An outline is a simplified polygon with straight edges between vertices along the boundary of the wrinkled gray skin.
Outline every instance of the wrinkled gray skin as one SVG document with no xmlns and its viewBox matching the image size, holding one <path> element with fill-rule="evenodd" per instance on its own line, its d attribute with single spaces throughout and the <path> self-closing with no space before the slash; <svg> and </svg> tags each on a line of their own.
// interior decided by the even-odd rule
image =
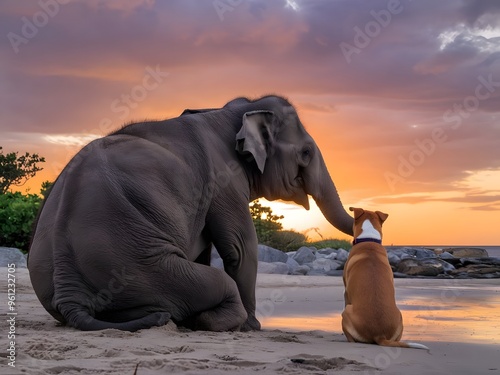
<svg viewBox="0 0 500 375">
<path fill-rule="evenodd" d="M 352 236 L 353 218 L 345 212 L 318 148 L 301 123 L 293 107 L 283 97 L 267 96 L 253 102 L 243 97 L 233 100 L 220 109 L 186 110 L 180 117 L 163 121 L 131 124 L 86 146 L 68 164 L 56 181 L 40 213 L 29 253 L 28 267 L 35 292 L 45 308 L 56 320 L 82 330 L 118 329 L 131 331 L 165 324 L 170 319 L 189 328 L 218 331 L 239 329 L 256 331 L 261 326 L 255 316 L 255 289 L 257 265 L 257 239 L 248 206 L 249 202 L 260 197 L 293 201 L 309 209 L 308 194 L 314 198 L 327 219 L 340 230 Z M 226 273 L 208 266 L 212 242 L 222 256 Z"/>
</svg>

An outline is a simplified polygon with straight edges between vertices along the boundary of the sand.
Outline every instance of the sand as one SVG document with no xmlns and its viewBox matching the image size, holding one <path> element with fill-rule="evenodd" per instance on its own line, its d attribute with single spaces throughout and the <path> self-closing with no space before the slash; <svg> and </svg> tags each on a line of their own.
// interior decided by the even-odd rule
<svg viewBox="0 0 500 375">
<path fill-rule="evenodd" d="M 15 368 L 8 366 L 7 351 L 9 344 L 7 292 L 7 268 L 0 268 L 0 299 L 2 320 L 0 340 L 3 351 L 0 360 L 0 374 L 133 374 L 137 367 L 137 375 L 158 374 L 232 374 L 352 374 L 500 374 L 500 280 L 464 280 L 396 279 L 397 300 L 405 319 L 404 340 L 423 343 L 431 349 L 430 354 L 423 350 L 386 348 L 373 345 L 348 343 L 341 332 L 340 313 L 343 308 L 343 292 L 342 279 L 338 277 L 259 275 L 257 293 L 259 317 L 264 329 L 258 332 L 195 332 L 179 329 L 172 323 L 165 326 L 131 333 L 114 330 L 83 332 L 60 325 L 43 309 L 33 292 L 26 269 L 16 269 L 16 281 Z"/>
</svg>

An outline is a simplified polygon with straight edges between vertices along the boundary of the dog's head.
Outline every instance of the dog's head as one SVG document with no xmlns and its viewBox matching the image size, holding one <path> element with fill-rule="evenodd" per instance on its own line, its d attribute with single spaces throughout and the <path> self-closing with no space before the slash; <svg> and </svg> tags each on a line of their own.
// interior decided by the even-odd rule
<svg viewBox="0 0 500 375">
<path fill-rule="evenodd" d="M 354 237 L 355 239 L 363 233 L 363 237 L 370 236 L 375 236 L 375 233 L 368 233 L 371 231 L 376 230 L 379 234 L 381 240 L 382 236 L 382 225 L 389 215 L 380 211 L 370 211 L 359 208 L 350 207 L 349 210 L 354 212 L 354 223 L 353 227 Z M 368 219 L 369 223 L 365 223 Z M 368 224 L 371 223 L 371 226 Z"/>
</svg>

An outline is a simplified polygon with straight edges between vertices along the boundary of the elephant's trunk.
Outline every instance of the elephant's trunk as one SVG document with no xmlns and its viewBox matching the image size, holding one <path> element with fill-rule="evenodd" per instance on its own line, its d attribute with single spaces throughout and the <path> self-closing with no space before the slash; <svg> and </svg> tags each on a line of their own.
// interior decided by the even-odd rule
<svg viewBox="0 0 500 375">
<path fill-rule="evenodd" d="M 335 228 L 349 235 L 353 236 L 353 226 L 354 220 L 344 209 L 336 188 L 329 174 L 324 161 L 318 149 L 318 154 L 314 163 L 307 168 L 317 177 L 315 183 L 311 184 L 311 180 L 305 176 L 305 178 L 307 193 L 313 197 L 324 216 Z"/>
</svg>

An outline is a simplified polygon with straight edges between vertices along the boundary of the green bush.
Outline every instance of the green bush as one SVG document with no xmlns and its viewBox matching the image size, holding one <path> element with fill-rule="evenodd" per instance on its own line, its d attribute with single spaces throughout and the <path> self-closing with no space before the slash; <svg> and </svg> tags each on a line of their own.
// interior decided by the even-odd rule
<svg viewBox="0 0 500 375">
<path fill-rule="evenodd" d="M 270 234 L 269 239 L 265 245 L 267 245 L 285 252 L 297 250 L 301 246 L 306 242 L 306 236 L 300 233 L 290 230 L 281 230 L 279 231 L 275 231 Z"/>
<path fill-rule="evenodd" d="M 42 200 L 38 195 L 32 194 L 23 195 L 19 192 L 14 193 L 8 192 L 0 195 L 0 246 L 13 247 L 18 248 L 27 252 L 29 246 L 33 223 L 35 219 Z"/>
<path fill-rule="evenodd" d="M 279 221 L 285 217 L 283 216 L 274 215 L 271 208 L 260 204 L 259 200 L 255 200 L 249 206 L 253 221 L 256 231 L 259 244 L 266 245 L 285 252 L 298 250 L 301 246 L 316 247 L 317 249 L 328 248 L 333 248 L 335 249 L 342 248 L 348 251 L 352 246 L 350 242 L 346 240 L 330 239 L 313 242 L 307 242 L 307 236 L 301 233 L 291 230 L 282 230 L 282 225 Z"/>
<path fill-rule="evenodd" d="M 304 246 L 312 246 L 317 248 L 318 249 L 328 248 L 337 249 L 342 248 L 345 250 L 349 251 L 352 247 L 352 243 L 351 242 L 347 240 L 333 239 L 325 239 L 327 240 L 323 240 L 314 242 L 309 242 Z"/>
<path fill-rule="evenodd" d="M 303 246 L 310 247 L 314 247 L 317 249 L 331 248 L 335 249 L 342 248 L 345 250 L 349 251 L 352 246 L 351 242 L 346 240 L 332 239 L 310 242 L 307 241 L 307 237 L 300 233 L 292 231 L 277 231 L 272 234 L 269 241 L 264 244 L 283 251 L 286 252 L 295 251 Z"/>
<path fill-rule="evenodd" d="M 269 243 L 273 234 L 278 231 L 282 230 L 282 225 L 279 221 L 285 217 L 282 216 L 274 215 L 270 207 L 264 206 L 260 204 L 259 200 L 254 200 L 249 206 L 250 211 L 252 218 L 256 231 L 257 236 L 259 244 L 265 244 Z"/>
</svg>

